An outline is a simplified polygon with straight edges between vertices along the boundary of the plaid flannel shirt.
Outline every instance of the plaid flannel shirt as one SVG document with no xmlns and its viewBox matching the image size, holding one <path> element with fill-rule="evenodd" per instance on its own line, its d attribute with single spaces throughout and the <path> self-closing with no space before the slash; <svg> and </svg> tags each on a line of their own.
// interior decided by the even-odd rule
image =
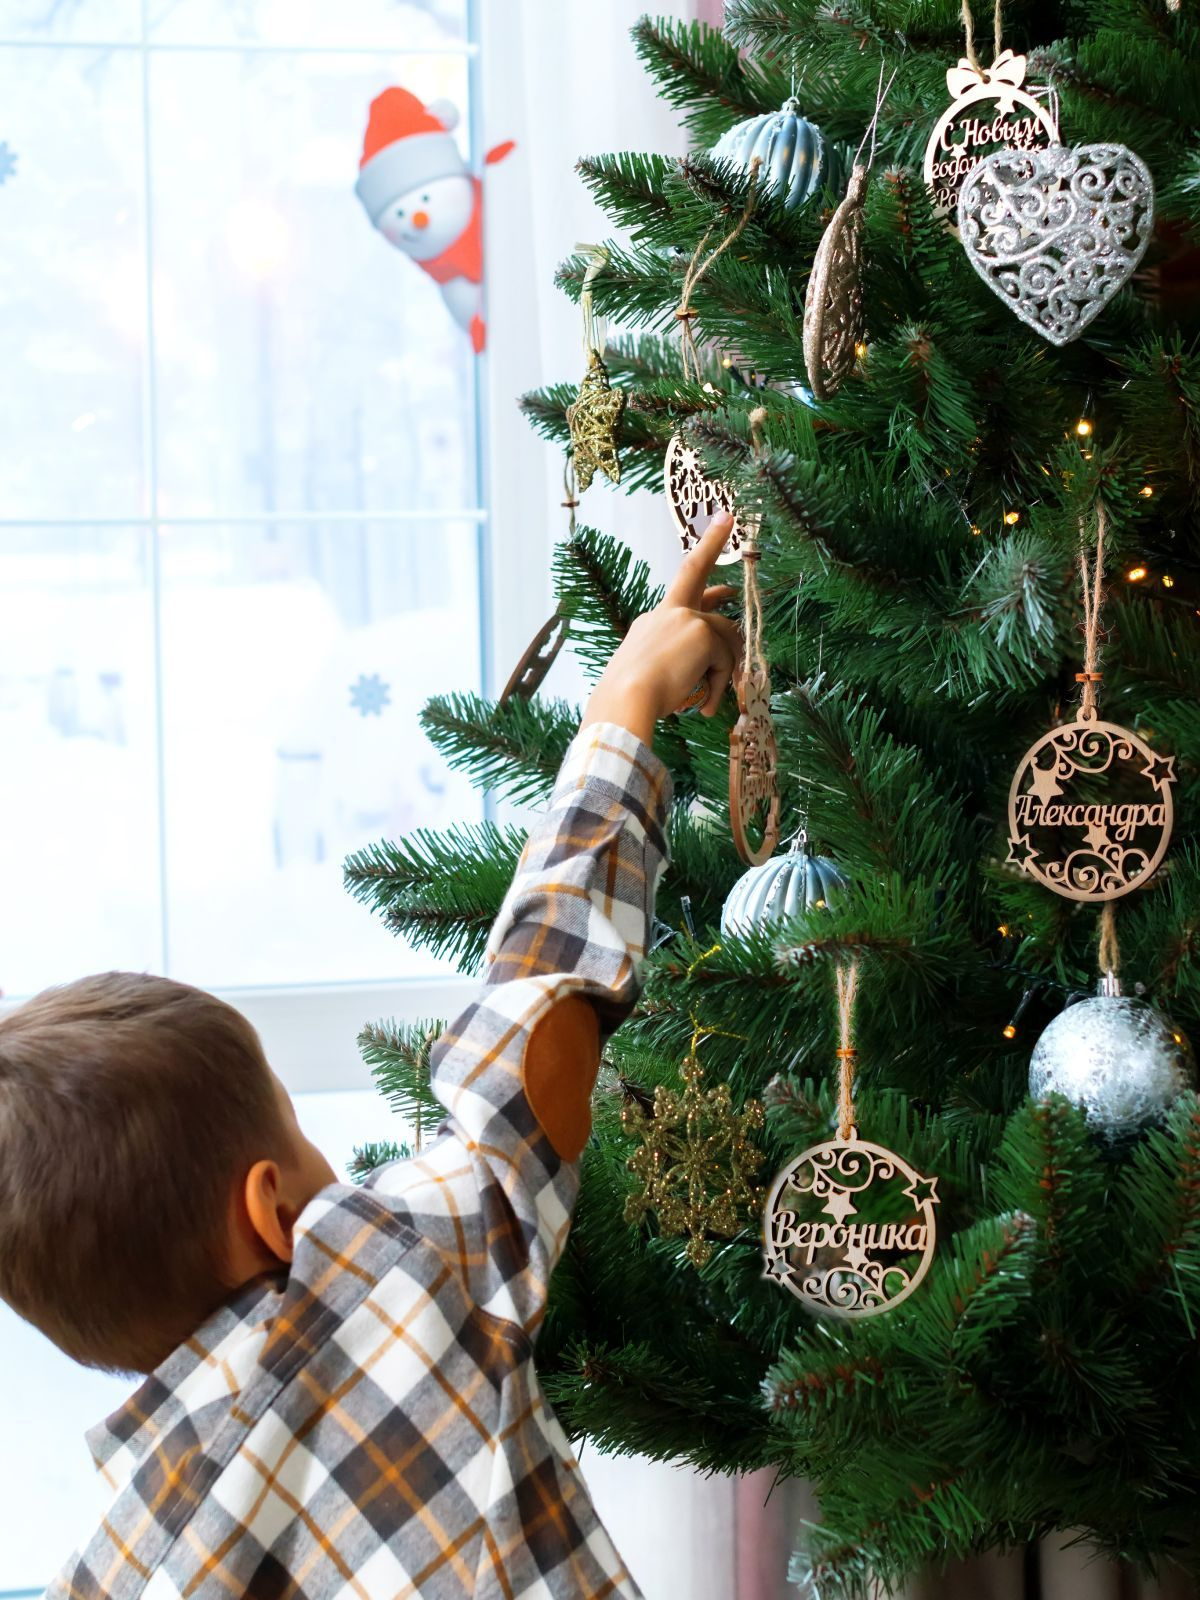
<svg viewBox="0 0 1200 1600">
<path fill-rule="evenodd" d="M 432 1087 L 447 1113 L 424 1151 L 376 1170 L 363 1189 L 337 1183 L 320 1191 L 297 1221 L 291 1269 L 249 1282 L 87 1439 L 113 1498 L 99 1530 L 47 1591 L 48 1600 L 208 1600 L 244 1594 L 266 1600 L 403 1600 L 561 1600 L 642 1597 L 598 1517 L 562 1428 L 541 1392 L 532 1360 L 551 1275 L 569 1231 L 601 1039 L 630 1011 L 638 993 L 658 877 L 669 855 L 664 831 L 672 784 L 664 764 L 628 729 L 598 722 L 574 736 L 543 819 L 533 828 L 489 939 L 486 983 L 432 1051 Z"/>
</svg>

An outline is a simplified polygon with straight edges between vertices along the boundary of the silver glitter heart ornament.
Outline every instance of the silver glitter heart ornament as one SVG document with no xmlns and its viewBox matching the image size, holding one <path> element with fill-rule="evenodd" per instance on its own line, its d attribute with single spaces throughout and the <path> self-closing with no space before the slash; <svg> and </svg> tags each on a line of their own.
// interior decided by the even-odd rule
<svg viewBox="0 0 1200 1600">
<path fill-rule="evenodd" d="M 957 216 L 963 247 L 975 270 L 1016 315 L 1053 344 L 1062 346 L 1076 338 L 1131 276 L 1147 248 L 1154 224 L 1154 188 L 1149 170 L 1137 155 L 1117 143 L 998 151 L 982 159 L 967 176 L 960 191 Z"/>
</svg>

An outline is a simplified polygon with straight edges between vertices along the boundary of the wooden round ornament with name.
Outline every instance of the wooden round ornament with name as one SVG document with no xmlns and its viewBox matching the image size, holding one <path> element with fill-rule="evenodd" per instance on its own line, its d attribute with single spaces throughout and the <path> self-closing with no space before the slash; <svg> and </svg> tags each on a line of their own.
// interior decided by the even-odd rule
<svg viewBox="0 0 1200 1600">
<path fill-rule="evenodd" d="M 1080 901 L 1103 902 L 1119 898 L 1144 884 L 1160 865 L 1168 847 L 1173 824 L 1174 757 L 1160 755 L 1135 733 L 1083 711 L 1075 721 L 1050 731 L 1035 743 L 1020 762 L 1010 788 L 1008 808 L 1009 847 L 1007 860 L 1059 895 Z"/>
</svg>

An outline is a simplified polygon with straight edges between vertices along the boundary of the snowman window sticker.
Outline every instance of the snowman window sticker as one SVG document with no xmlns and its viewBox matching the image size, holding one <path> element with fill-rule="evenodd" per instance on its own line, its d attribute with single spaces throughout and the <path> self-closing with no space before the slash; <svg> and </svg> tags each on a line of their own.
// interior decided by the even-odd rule
<svg viewBox="0 0 1200 1600">
<path fill-rule="evenodd" d="M 373 226 L 439 284 L 443 300 L 459 325 L 469 333 L 475 353 L 483 351 L 486 335 L 483 308 L 482 180 L 470 171 L 452 134 L 459 118 L 456 108 L 447 101 L 424 102 L 407 90 L 392 86 L 372 100 L 355 190 Z M 508 140 L 486 152 L 485 166 L 502 160 L 515 146 Z"/>
</svg>

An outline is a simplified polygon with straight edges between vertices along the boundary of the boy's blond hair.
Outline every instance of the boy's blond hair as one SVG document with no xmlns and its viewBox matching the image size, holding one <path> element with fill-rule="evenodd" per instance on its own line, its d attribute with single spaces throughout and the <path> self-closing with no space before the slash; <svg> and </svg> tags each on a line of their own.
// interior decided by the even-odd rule
<svg viewBox="0 0 1200 1600">
<path fill-rule="evenodd" d="M 110 971 L 46 990 L 0 1021 L 0 1297 L 71 1356 L 88 1366 L 119 1372 L 149 1373 L 197 1328 L 236 1287 L 225 1280 L 230 1204 L 238 1181 L 257 1159 L 282 1157 L 288 1142 L 277 1093 L 256 1031 L 237 1010 L 196 987 L 146 974 Z"/>
</svg>

